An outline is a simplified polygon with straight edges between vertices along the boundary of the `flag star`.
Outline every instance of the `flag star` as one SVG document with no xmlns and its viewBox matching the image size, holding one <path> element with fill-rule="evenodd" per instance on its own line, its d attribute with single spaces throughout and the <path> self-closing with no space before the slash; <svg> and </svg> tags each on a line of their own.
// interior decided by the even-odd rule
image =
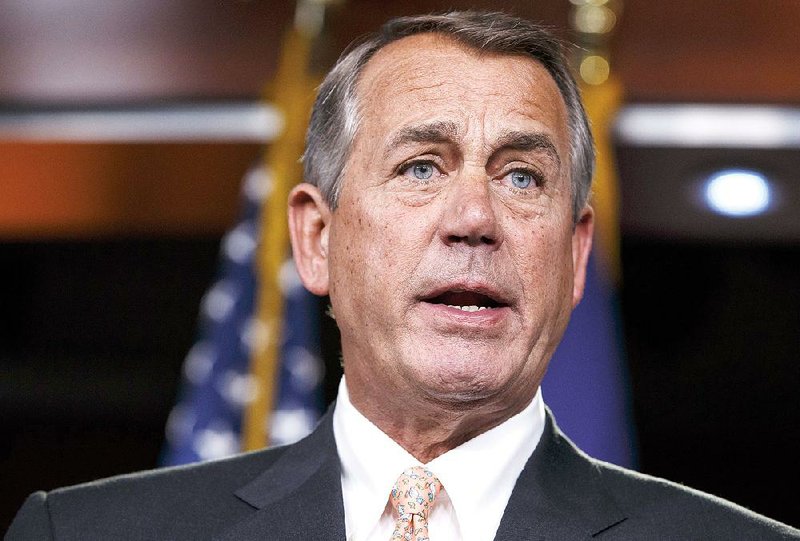
<svg viewBox="0 0 800 541">
<path fill-rule="evenodd" d="M 251 169 L 247 174 L 244 180 L 243 190 L 245 195 L 251 202 L 258 203 L 264 200 L 272 192 L 273 186 L 273 179 L 271 173 L 266 167 L 259 166 Z"/>
<path fill-rule="evenodd" d="M 310 433 L 313 429 L 315 425 L 317 417 L 317 413 L 301 408 L 295 408 L 293 409 L 278 409 L 273 412 L 270 419 L 270 423 L 269 432 L 271 445 L 284 445 L 296 442 Z"/>
<path fill-rule="evenodd" d="M 190 436 L 197 420 L 197 418 L 192 408 L 185 404 L 178 404 L 171 411 L 168 418 L 166 428 L 166 435 L 171 445 L 178 445 Z"/>
<path fill-rule="evenodd" d="M 255 399 L 259 391 L 259 384 L 255 377 L 249 374 L 243 374 L 233 370 L 227 370 L 218 380 L 215 386 L 220 395 L 224 399 L 232 406 L 239 408 L 244 407 Z"/>
<path fill-rule="evenodd" d="M 256 354 L 264 350 L 268 345 L 271 338 L 271 326 L 264 321 L 256 317 L 250 317 L 245 321 L 240 330 L 239 337 L 242 344 L 251 354 Z"/>
<path fill-rule="evenodd" d="M 207 428 L 199 430 L 196 432 L 192 447 L 198 457 L 202 460 L 209 460 L 221 458 L 237 453 L 239 450 L 239 442 L 234 432 L 228 427 L 218 422 L 216 425 L 212 424 Z"/>
<path fill-rule="evenodd" d="M 292 384 L 301 392 L 307 392 L 313 390 L 314 387 L 320 383 L 324 375 L 324 368 L 321 360 L 307 349 L 299 346 L 290 348 L 286 355 L 285 364 L 286 370 L 290 373 L 292 380 Z"/>
<path fill-rule="evenodd" d="M 213 368 L 216 352 L 212 345 L 205 341 L 200 341 L 193 346 L 187 354 L 184 366 L 184 373 L 186 378 L 194 385 L 202 385 L 208 378 Z"/>
<path fill-rule="evenodd" d="M 257 239 L 255 225 L 251 222 L 243 222 L 226 234 L 223 240 L 223 252 L 228 258 L 238 264 L 244 264 L 248 263 L 254 252 L 257 246 Z"/>
<path fill-rule="evenodd" d="M 207 292 L 202 301 L 203 311 L 208 317 L 214 321 L 220 321 L 226 318 L 230 314 L 234 307 L 238 291 L 234 284 L 227 280 L 221 280 L 216 284 Z"/>
</svg>

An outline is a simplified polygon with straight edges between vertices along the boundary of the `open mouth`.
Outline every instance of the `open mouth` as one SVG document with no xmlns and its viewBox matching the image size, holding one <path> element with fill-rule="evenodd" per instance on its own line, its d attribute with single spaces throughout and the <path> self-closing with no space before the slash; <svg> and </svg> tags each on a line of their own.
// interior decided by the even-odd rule
<svg viewBox="0 0 800 541">
<path fill-rule="evenodd" d="M 464 291 L 450 290 L 425 299 L 423 301 L 433 304 L 439 304 L 466 312 L 476 312 L 489 309 L 503 308 L 508 304 L 488 294 L 472 291 Z"/>
</svg>

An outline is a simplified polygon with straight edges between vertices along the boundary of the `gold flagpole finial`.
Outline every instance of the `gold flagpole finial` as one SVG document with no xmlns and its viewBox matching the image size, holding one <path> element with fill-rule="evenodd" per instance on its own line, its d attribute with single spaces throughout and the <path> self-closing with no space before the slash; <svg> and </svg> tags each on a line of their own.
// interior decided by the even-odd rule
<svg viewBox="0 0 800 541">
<path fill-rule="evenodd" d="M 575 67 L 582 91 L 584 105 L 591 124 L 597 150 L 592 202 L 596 214 L 597 253 L 601 262 L 614 282 L 620 281 L 619 191 L 612 139 L 612 127 L 616 114 L 623 102 L 623 83 L 611 72 L 610 51 L 610 41 L 619 21 L 622 11 L 622 0 L 570 0 L 573 5 L 571 12 L 571 26 L 579 46 L 575 60 Z"/>
<path fill-rule="evenodd" d="M 325 18 L 326 9 L 331 6 L 342 4 L 345 0 L 298 0 L 295 11 L 294 24 L 294 28 L 308 38 L 315 38 L 319 36 L 323 30 Z"/>
<path fill-rule="evenodd" d="M 610 56 L 608 48 L 610 40 L 622 11 L 622 0 L 569 0 L 573 5 L 570 15 L 570 26 L 576 34 L 576 40 L 580 48 L 579 56 L 576 66 L 582 82 L 592 85 L 598 85 L 604 83 L 610 76 Z"/>
</svg>

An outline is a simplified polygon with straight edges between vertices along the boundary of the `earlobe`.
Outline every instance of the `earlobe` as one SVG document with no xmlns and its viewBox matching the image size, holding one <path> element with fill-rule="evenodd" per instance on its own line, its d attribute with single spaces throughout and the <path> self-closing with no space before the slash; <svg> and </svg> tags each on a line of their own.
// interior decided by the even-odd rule
<svg viewBox="0 0 800 541">
<path fill-rule="evenodd" d="M 301 183 L 293 189 L 289 196 L 288 203 L 288 211 L 289 227 L 293 256 L 298 272 L 306 288 L 313 293 L 319 295 L 328 295 L 328 235 L 331 213 L 329 208 L 318 188 L 308 183 Z"/>
<path fill-rule="evenodd" d="M 573 297 L 572 302 L 573 308 L 579 303 L 583 295 L 586 279 L 586 275 L 587 267 L 591 250 L 594 227 L 594 210 L 588 205 L 582 210 L 578 221 L 574 229 L 572 239 L 573 273 Z"/>
</svg>

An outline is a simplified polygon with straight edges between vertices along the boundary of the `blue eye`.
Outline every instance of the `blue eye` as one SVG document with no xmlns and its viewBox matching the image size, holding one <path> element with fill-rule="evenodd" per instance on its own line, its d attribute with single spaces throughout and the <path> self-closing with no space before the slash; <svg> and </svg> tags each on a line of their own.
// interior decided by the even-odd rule
<svg viewBox="0 0 800 541">
<path fill-rule="evenodd" d="M 529 187 L 531 184 L 535 184 L 534 176 L 530 173 L 522 171 L 513 171 L 510 177 L 512 185 L 516 188 L 524 189 Z"/>
<path fill-rule="evenodd" d="M 434 166 L 430 163 L 421 162 L 413 164 L 410 168 L 412 174 L 416 179 L 421 180 L 426 180 L 430 179 L 433 175 L 434 171 Z"/>
</svg>

